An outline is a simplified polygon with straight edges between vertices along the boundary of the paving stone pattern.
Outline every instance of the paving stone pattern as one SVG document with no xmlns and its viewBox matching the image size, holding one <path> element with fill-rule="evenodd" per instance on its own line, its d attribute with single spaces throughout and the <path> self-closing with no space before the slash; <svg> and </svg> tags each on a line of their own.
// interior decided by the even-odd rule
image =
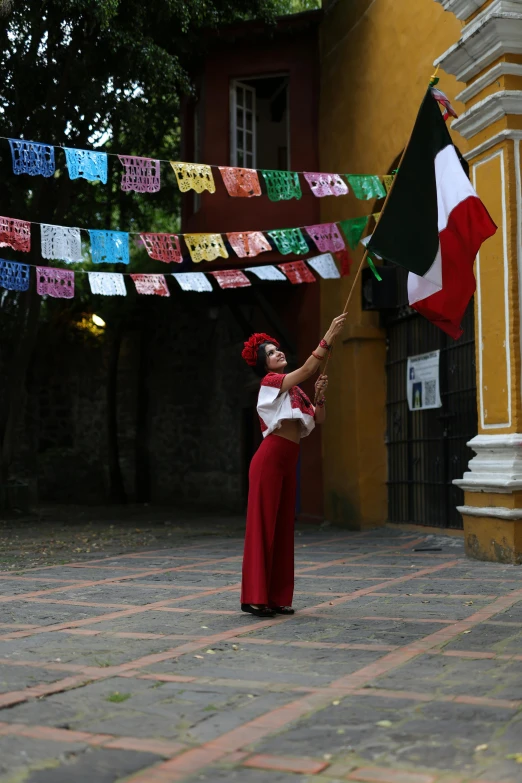
<svg viewBox="0 0 522 783">
<path fill-rule="evenodd" d="M 460 539 L 387 528 L 361 533 L 306 529 L 296 535 L 296 615 L 264 621 L 238 611 L 242 539 L 201 537 L 180 547 L 0 574 L 0 783 L 170 783 L 176 781 L 263 783 L 522 783 L 522 568 L 466 561 Z M 438 552 L 414 552 L 421 545 L 441 548 Z"/>
</svg>

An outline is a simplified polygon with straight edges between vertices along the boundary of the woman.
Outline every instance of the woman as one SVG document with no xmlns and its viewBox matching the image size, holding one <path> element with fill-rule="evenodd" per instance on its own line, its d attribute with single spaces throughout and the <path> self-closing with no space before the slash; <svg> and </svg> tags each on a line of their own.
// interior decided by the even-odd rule
<svg viewBox="0 0 522 783">
<path fill-rule="evenodd" d="M 315 408 L 298 385 L 311 377 L 318 369 L 330 349 L 334 339 L 344 326 L 346 314 L 335 318 L 318 347 L 298 370 L 285 374 L 287 361 L 276 340 L 263 333 L 254 334 L 244 345 L 242 356 L 262 379 L 257 408 L 264 440 L 251 461 L 249 476 L 249 490 L 241 598 L 241 610 L 262 617 L 273 617 L 277 614 L 293 614 L 292 603 L 294 584 L 294 525 L 296 494 L 296 472 L 300 440 L 325 420 L 325 397 L 328 381 L 325 375 L 320 375 L 315 385 L 317 402 Z"/>
</svg>

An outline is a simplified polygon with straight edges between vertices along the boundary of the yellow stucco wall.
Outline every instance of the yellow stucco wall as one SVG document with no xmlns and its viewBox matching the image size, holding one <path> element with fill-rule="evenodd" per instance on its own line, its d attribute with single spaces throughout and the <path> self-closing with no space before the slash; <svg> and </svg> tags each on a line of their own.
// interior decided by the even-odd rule
<svg viewBox="0 0 522 783">
<path fill-rule="evenodd" d="M 406 144 L 437 57 L 458 40 L 462 24 L 451 14 L 445 13 L 439 4 L 425 0 L 412 4 L 411 0 L 341 0 L 326 10 L 321 27 L 320 171 L 386 174 Z M 336 347 L 330 366 L 329 415 L 323 438 L 326 517 L 356 527 L 385 522 L 387 515 L 385 427 L 386 419 L 385 335 L 379 328 L 378 314 L 361 311 L 359 288 L 352 299 L 344 343 Z M 355 253 L 353 274 L 334 289 L 322 284 L 321 299 L 321 317 L 325 329 L 333 315 L 342 311 L 361 255 L 360 250 Z M 322 221 L 328 222 L 373 212 L 373 204 L 349 197 L 322 199 Z M 462 87 L 454 78 L 442 74 L 441 87 L 452 100 Z M 466 150 L 466 142 L 456 134 L 455 141 L 462 150 Z M 457 112 L 463 107 L 455 102 Z"/>
<path fill-rule="evenodd" d="M 475 301 L 478 432 L 486 434 L 502 434 L 521 431 L 519 314 L 518 299 L 517 244 L 518 228 L 516 164 L 512 141 L 506 141 L 485 152 L 471 162 L 471 179 L 498 227 L 497 233 L 483 245 L 476 261 L 477 292 Z"/>
</svg>

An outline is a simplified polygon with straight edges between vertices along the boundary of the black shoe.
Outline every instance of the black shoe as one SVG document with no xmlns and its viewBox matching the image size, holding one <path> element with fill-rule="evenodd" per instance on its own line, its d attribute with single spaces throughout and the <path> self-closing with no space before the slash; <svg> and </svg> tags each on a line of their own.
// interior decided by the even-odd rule
<svg viewBox="0 0 522 783">
<path fill-rule="evenodd" d="M 257 608 L 249 604 L 245 604 L 241 603 L 241 610 L 244 612 L 250 613 L 256 616 L 264 618 L 273 618 L 275 615 L 275 610 L 265 606 L 260 606 Z"/>
<path fill-rule="evenodd" d="M 281 606 L 277 606 L 275 607 L 271 607 L 271 610 L 277 614 L 286 615 L 291 615 L 295 614 L 295 610 L 291 607 Z"/>
</svg>

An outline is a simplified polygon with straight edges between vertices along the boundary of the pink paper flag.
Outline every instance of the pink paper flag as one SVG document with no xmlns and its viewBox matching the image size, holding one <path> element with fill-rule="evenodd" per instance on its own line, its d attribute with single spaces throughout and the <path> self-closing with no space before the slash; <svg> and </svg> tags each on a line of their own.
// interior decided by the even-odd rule
<svg viewBox="0 0 522 783">
<path fill-rule="evenodd" d="M 164 275 L 160 274 L 130 274 L 135 284 L 137 293 L 147 295 L 155 295 L 168 297 L 170 294 Z"/>
<path fill-rule="evenodd" d="M 306 231 L 313 240 L 320 251 L 325 252 L 329 251 L 334 252 L 341 250 L 346 246 L 343 238 L 336 223 L 326 223 L 306 227 Z"/>
<path fill-rule="evenodd" d="M 213 271 L 209 273 L 213 275 L 222 289 L 244 287 L 251 286 L 251 283 L 246 276 L 241 270 L 222 270 L 218 271 Z"/>
<path fill-rule="evenodd" d="M 37 289 L 37 293 L 41 295 L 47 295 L 56 298 L 64 298 L 69 299 L 74 297 L 74 273 L 73 271 L 56 268 L 41 267 L 37 266 L 36 269 Z"/>
</svg>

